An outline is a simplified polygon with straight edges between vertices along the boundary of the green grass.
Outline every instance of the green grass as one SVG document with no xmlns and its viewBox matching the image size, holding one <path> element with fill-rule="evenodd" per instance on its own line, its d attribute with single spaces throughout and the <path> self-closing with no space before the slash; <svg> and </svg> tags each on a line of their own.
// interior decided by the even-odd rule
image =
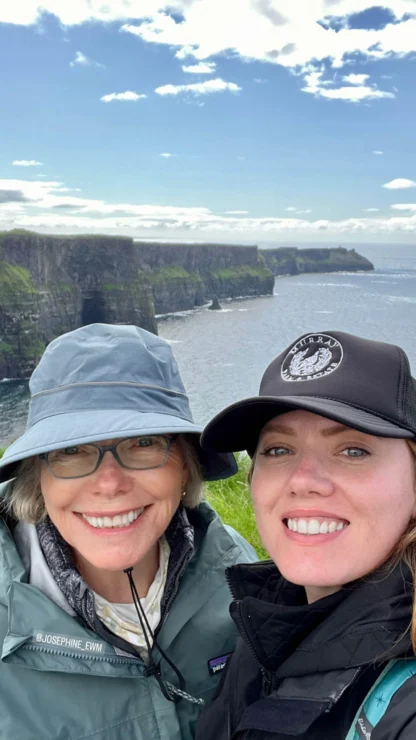
<svg viewBox="0 0 416 740">
<path fill-rule="evenodd" d="M 223 280 L 236 278 L 257 277 L 263 278 L 271 276 L 270 270 L 261 263 L 260 262 L 256 265 L 242 265 L 231 268 L 226 268 L 218 270 L 210 270 L 209 275 L 215 279 Z"/>
<path fill-rule="evenodd" d="M 265 559 L 269 557 L 260 540 L 257 530 L 247 478 L 250 462 L 246 456 L 240 455 L 238 459 L 239 465 L 239 472 L 231 478 L 226 480 L 213 482 L 206 485 L 207 492 L 206 496 L 208 501 L 219 514 L 224 523 L 229 524 L 241 534 L 255 549 L 260 559 Z"/>
<path fill-rule="evenodd" d="M 2 260 L 0 262 L 0 285 L 1 295 L 26 294 L 37 293 L 36 289 L 32 282 L 30 271 L 28 269 L 18 265 L 14 265 Z"/>
<path fill-rule="evenodd" d="M 175 279 L 186 279 L 196 281 L 200 281 L 200 276 L 196 273 L 191 273 L 179 266 L 171 265 L 172 266 L 167 265 L 159 270 L 152 271 L 151 273 L 147 273 L 147 276 L 151 282 L 155 284 Z"/>
</svg>

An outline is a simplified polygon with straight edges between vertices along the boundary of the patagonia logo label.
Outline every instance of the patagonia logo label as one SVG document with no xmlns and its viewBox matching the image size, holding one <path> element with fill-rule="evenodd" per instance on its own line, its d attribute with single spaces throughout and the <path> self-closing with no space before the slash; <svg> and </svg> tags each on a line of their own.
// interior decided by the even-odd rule
<svg viewBox="0 0 416 740">
<path fill-rule="evenodd" d="M 208 667 L 210 675 L 215 675 L 223 670 L 229 657 L 233 654 L 231 652 L 226 654 L 213 658 L 208 661 Z"/>
<path fill-rule="evenodd" d="M 374 728 L 367 718 L 363 711 L 362 711 L 357 721 L 356 726 L 356 732 L 359 740 L 371 740 L 372 732 Z"/>
<path fill-rule="evenodd" d="M 107 652 L 107 647 L 106 643 L 100 641 L 78 638 L 65 635 L 38 631 L 33 635 L 31 642 L 34 644 L 64 649 L 70 651 L 78 651 L 82 653 L 98 654 Z"/>
</svg>

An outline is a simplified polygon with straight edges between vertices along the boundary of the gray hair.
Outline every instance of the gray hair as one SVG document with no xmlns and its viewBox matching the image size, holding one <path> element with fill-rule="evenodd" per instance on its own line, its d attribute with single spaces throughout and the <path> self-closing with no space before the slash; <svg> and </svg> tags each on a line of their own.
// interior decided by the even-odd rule
<svg viewBox="0 0 416 740">
<path fill-rule="evenodd" d="M 38 524 L 46 515 L 46 510 L 40 484 L 40 476 L 41 462 L 39 457 L 31 457 L 23 460 L 19 466 L 16 477 L 13 482 L 6 504 L 8 512 L 19 521 Z M 187 508 L 195 508 L 202 500 L 204 493 L 204 483 L 196 447 L 190 435 L 179 435 L 178 441 L 188 472 L 188 480 L 185 486 L 184 496 L 182 502 Z"/>
</svg>

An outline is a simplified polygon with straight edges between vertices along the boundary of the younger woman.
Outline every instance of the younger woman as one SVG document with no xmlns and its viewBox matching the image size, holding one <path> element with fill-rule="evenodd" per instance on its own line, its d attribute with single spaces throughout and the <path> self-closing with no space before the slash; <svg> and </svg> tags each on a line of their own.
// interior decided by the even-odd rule
<svg viewBox="0 0 416 740">
<path fill-rule="evenodd" d="M 251 488 L 259 532 L 272 560 L 260 564 L 236 565 L 228 570 L 228 580 L 234 600 L 230 611 L 242 638 L 227 667 L 220 693 L 200 719 L 196 736 L 202 740 L 370 740 L 414 740 L 416 733 L 416 622 L 414 599 L 416 564 L 416 499 L 415 488 L 416 382 L 412 379 L 407 358 L 400 348 L 335 331 L 302 336 L 274 360 L 263 375 L 259 396 L 236 403 L 217 415 L 204 432 L 203 445 L 212 451 L 247 450 L 252 457 Z"/>
</svg>

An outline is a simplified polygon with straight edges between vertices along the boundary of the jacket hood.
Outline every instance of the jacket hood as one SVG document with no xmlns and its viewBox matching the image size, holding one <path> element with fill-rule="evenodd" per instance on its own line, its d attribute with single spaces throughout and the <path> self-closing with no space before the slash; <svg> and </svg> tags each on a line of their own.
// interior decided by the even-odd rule
<svg viewBox="0 0 416 740">
<path fill-rule="evenodd" d="M 239 565 L 228 570 L 227 576 L 236 601 L 232 604 L 231 614 L 244 638 L 254 651 L 260 664 L 278 678 L 300 676 L 360 666 L 412 654 L 409 628 L 412 612 L 413 586 L 410 570 L 402 563 L 389 571 L 385 568 L 362 580 L 349 584 L 336 593 L 311 604 L 307 604 L 303 587 L 293 585 L 284 579 L 271 561 L 263 564 Z"/>
</svg>

